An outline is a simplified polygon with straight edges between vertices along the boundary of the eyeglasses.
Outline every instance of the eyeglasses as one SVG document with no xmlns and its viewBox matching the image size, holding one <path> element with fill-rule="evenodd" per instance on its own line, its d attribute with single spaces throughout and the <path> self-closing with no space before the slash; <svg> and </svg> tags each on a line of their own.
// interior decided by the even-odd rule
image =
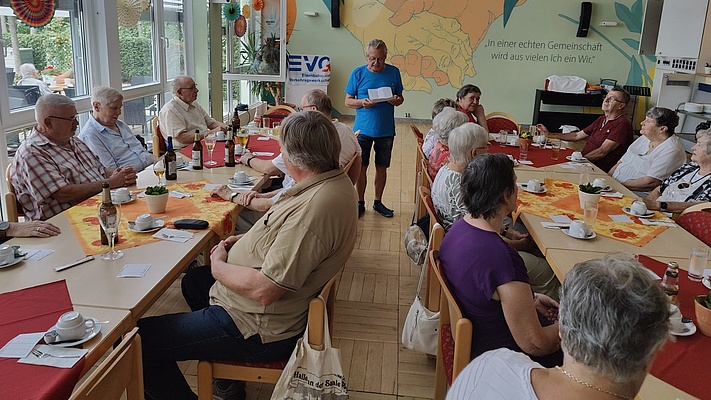
<svg viewBox="0 0 711 400">
<path fill-rule="evenodd" d="M 376 57 L 368 56 L 367 59 L 370 62 L 384 62 L 386 58 L 385 57 L 381 57 L 377 58 Z"/>
<path fill-rule="evenodd" d="M 623 102 L 619 100 L 614 97 L 609 97 L 609 96 L 605 98 L 604 101 L 609 102 Z"/>
<path fill-rule="evenodd" d="M 193 91 L 191 90 L 195 90 L 198 88 L 195 86 L 191 87 L 181 87 L 180 89 L 188 90 Z"/>
<path fill-rule="evenodd" d="M 54 118 L 63 120 L 71 122 L 78 122 L 78 119 L 76 115 L 74 117 L 70 118 L 66 117 L 54 116 L 49 116 L 49 118 Z"/>
<path fill-rule="evenodd" d="M 310 108 L 312 107 L 314 111 L 316 109 L 316 105 L 310 104 L 308 105 L 297 107 L 297 111 L 313 110 Z"/>
</svg>

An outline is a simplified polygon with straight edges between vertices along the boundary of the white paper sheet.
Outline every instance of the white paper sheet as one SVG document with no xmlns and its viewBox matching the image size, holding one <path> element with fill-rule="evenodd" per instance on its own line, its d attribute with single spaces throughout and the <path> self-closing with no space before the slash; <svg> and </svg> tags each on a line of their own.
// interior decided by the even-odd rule
<svg viewBox="0 0 711 400">
<path fill-rule="evenodd" d="M 121 270 L 117 276 L 117 278 L 140 278 L 145 276 L 151 265 L 152 264 L 126 264 L 122 270 Z"/>
<path fill-rule="evenodd" d="M 20 334 L 11 340 L 4 346 L 0 350 L 0 357 L 9 358 L 23 358 L 28 356 L 34 347 L 40 340 L 44 336 L 44 332 L 39 332 L 35 333 L 30 333 Z"/>
</svg>

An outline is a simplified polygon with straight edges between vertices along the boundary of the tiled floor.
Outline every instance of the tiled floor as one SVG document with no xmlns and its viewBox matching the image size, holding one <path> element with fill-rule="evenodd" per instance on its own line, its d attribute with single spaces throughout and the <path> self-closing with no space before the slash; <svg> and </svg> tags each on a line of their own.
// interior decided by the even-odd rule
<svg viewBox="0 0 711 400">
<path fill-rule="evenodd" d="M 434 377 L 434 361 L 421 354 L 404 349 L 400 344 L 401 327 L 415 293 L 419 271 L 405 254 L 402 239 L 403 232 L 410 225 L 414 208 L 414 171 L 416 144 L 408 123 L 398 123 L 393 155 L 383 202 L 395 211 L 395 217 L 389 220 L 372 211 L 374 168 L 369 169 L 370 186 L 366 193 L 367 211 L 359 221 L 356 247 L 344 270 L 338 287 L 333 335 L 334 345 L 340 349 L 343 366 L 352 400 L 431 399 L 433 395 Z M 180 293 L 180 284 L 176 282 L 146 315 L 158 315 L 189 310 Z M 272 385 L 248 384 L 248 399 L 270 399 Z M 196 391 L 196 384 L 197 361 L 182 362 L 182 368 L 187 380 Z M 421 131 L 426 132 L 430 124 L 417 124 Z"/>
</svg>

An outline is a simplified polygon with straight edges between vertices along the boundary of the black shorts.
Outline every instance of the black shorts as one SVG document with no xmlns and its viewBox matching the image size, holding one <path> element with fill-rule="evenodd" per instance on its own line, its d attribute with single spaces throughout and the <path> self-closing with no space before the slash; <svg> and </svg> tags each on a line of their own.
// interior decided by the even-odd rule
<svg viewBox="0 0 711 400">
<path fill-rule="evenodd" d="M 390 166 L 392 151 L 394 140 L 394 136 L 390 137 L 375 138 L 360 134 L 357 138 L 362 150 L 362 166 L 368 166 L 369 164 L 371 149 L 372 146 L 375 151 L 375 165 L 378 166 L 387 168 Z"/>
</svg>

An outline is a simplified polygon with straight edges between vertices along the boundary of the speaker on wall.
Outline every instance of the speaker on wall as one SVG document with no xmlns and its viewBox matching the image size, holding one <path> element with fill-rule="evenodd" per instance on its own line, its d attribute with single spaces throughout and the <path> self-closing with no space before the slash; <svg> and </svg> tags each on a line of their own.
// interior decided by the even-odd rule
<svg viewBox="0 0 711 400">
<path fill-rule="evenodd" d="M 579 37 L 587 37 L 589 29 L 592 9 L 592 2 L 581 2 L 581 11 L 579 21 L 579 25 L 578 30 L 576 36 Z"/>
<path fill-rule="evenodd" d="M 340 1 L 342 0 L 331 0 L 331 27 L 336 28 L 340 27 Z"/>
</svg>

